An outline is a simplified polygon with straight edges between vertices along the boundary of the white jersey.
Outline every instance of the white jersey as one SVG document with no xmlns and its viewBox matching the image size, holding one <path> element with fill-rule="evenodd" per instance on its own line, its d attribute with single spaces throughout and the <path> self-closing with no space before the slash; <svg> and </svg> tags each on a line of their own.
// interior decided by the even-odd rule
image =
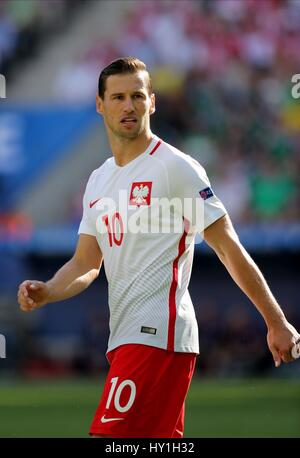
<svg viewBox="0 0 300 458">
<path fill-rule="evenodd" d="M 108 346 L 109 351 L 123 344 L 134 343 L 153 346 L 172 351 L 199 353 L 198 329 L 193 305 L 188 290 L 193 260 L 195 235 L 199 230 L 199 224 L 192 221 L 195 210 L 187 211 L 184 205 L 171 208 L 170 212 L 157 212 L 157 204 L 162 198 L 170 200 L 176 198 L 182 203 L 186 199 L 201 203 L 204 210 L 201 223 L 203 230 L 224 215 L 226 211 L 219 199 L 214 195 L 204 169 L 197 161 L 154 136 L 153 140 L 145 152 L 124 166 L 118 166 L 112 156 L 90 175 L 83 200 L 83 215 L 78 232 L 96 237 L 103 255 L 105 271 L 109 287 L 110 331 Z M 175 227 L 180 222 L 181 226 L 177 231 Z"/>
</svg>

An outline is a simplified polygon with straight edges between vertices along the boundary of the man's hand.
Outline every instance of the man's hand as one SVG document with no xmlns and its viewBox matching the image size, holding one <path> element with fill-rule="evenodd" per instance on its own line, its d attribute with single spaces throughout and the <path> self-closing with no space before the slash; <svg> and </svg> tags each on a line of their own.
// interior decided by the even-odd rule
<svg viewBox="0 0 300 458">
<path fill-rule="evenodd" d="M 18 296 L 18 300 L 21 310 L 25 312 L 31 311 L 41 307 L 50 302 L 55 302 L 64 300 L 74 296 L 85 290 L 98 276 L 102 263 L 103 258 L 96 237 L 85 234 L 80 234 L 73 257 L 61 267 L 51 279 L 46 282 L 31 280 L 24 281 L 19 287 Z"/>
<path fill-rule="evenodd" d="M 273 356 L 274 361 L 276 367 L 279 367 L 282 361 L 286 363 L 292 362 L 294 359 L 291 354 L 291 351 L 294 345 L 300 342 L 300 335 L 292 325 L 288 321 L 284 320 L 284 321 L 268 327 L 267 341 L 270 350 Z"/>
<path fill-rule="evenodd" d="M 294 360 L 291 354 L 292 347 L 300 341 L 300 336 L 296 329 L 288 322 L 280 306 L 273 295 L 262 273 L 249 254 L 241 244 L 228 215 L 225 215 L 210 226 L 204 232 L 204 237 L 206 241 L 214 250 L 227 269 L 230 275 L 240 288 L 248 297 L 256 307 L 263 317 L 268 329 L 267 341 L 274 360 L 276 368 L 283 362 L 288 363 Z"/>
<path fill-rule="evenodd" d="M 27 280 L 20 284 L 18 292 L 18 302 L 22 311 L 27 312 L 32 311 L 43 306 L 49 301 L 50 295 L 49 286 L 48 288 L 47 284 L 41 281 L 35 281 Z"/>
</svg>

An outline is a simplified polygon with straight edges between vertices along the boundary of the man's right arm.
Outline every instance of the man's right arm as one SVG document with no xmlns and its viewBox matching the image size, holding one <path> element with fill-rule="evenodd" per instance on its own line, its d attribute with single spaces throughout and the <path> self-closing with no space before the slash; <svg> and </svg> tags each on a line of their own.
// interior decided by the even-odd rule
<svg viewBox="0 0 300 458">
<path fill-rule="evenodd" d="M 22 311 L 31 311 L 48 303 L 63 300 L 79 294 L 83 291 L 96 279 L 99 274 L 103 259 L 101 251 L 95 237 L 87 234 L 80 234 L 76 249 L 72 258 L 57 271 L 53 278 L 46 282 L 31 280 L 26 280 L 20 285 L 18 293 L 18 301 Z"/>
</svg>

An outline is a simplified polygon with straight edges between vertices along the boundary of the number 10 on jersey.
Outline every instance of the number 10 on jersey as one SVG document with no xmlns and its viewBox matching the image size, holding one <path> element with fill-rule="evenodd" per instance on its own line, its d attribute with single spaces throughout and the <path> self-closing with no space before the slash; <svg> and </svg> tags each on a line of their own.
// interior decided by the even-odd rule
<svg viewBox="0 0 300 458">
<path fill-rule="evenodd" d="M 112 216 L 110 221 L 109 215 L 106 215 L 102 216 L 102 220 L 106 226 L 108 234 L 109 242 L 110 247 L 112 247 L 114 243 L 115 245 L 120 246 L 123 240 L 124 232 L 124 226 L 121 215 L 120 216 L 119 212 L 115 212 Z"/>
</svg>

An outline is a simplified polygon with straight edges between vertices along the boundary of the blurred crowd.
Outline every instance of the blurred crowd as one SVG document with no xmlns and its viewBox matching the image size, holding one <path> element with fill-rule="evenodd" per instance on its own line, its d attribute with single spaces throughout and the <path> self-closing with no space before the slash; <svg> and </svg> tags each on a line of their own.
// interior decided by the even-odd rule
<svg viewBox="0 0 300 458">
<path fill-rule="evenodd" d="M 27 60 L 36 56 L 44 43 L 53 35 L 57 33 L 62 32 L 72 18 L 72 14 L 79 5 L 89 1 L 86 0 L 0 0 L 0 73 L 10 78 L 17 77 L 18 73 L 22 70 L 22 63 Z M 29 233 L 28 229 L 31 223 L 28 216 L 13 209 L 1 213 L 3 203 L 1 199 L 4 192 L 2 188 L 2 180 L 7 168 L 5 151 L 0 151 L 0 239 L 5 236 L 5 239 L 16 238 L 26 238 Z M 3 126 L 0 135 L 4 139 L 9 138 L 9 134 L 5 132 Z M 22 224 L 26 220 L 25 226 Z"/>
<path fill-rule="evenodd" d="M 61 69 L 56 81 L 56 90 L 65 101 L 80 102 L 94 100 L 96 84 L 100 69 L 113 59 L 125 55 L 134 55 L 145 61 L 153 76 L 154 89 L 157 95 L 157 110 L 152 120 L 153 130 L 163 138 L 194 157 L 206 168 L 216 193 L 220 196 L 235 222 L 286 221 L 299 221 L 300 211 L 299 177 L 300 173 L 300 102 L 291 97 L 291 76 L 300 72 L 300 2 L 296 0 L 209 0 L 147 1 L 142 2 L 124 18 L 123 28 L 117 31 L 114 42 L 94 42 L 85 53 Z"/>
<path fill-rule="evenodd" d="M 50 35 L 59 31 L 67 24 L 78 4 L 82 3 L 87 0 L 44 0 L 40 1 L 36 0 L 0 0 L 0 73 L 7 75 L 15 70 L 23 59 L 34 56 L 42 44 Z"/>
</svg>

